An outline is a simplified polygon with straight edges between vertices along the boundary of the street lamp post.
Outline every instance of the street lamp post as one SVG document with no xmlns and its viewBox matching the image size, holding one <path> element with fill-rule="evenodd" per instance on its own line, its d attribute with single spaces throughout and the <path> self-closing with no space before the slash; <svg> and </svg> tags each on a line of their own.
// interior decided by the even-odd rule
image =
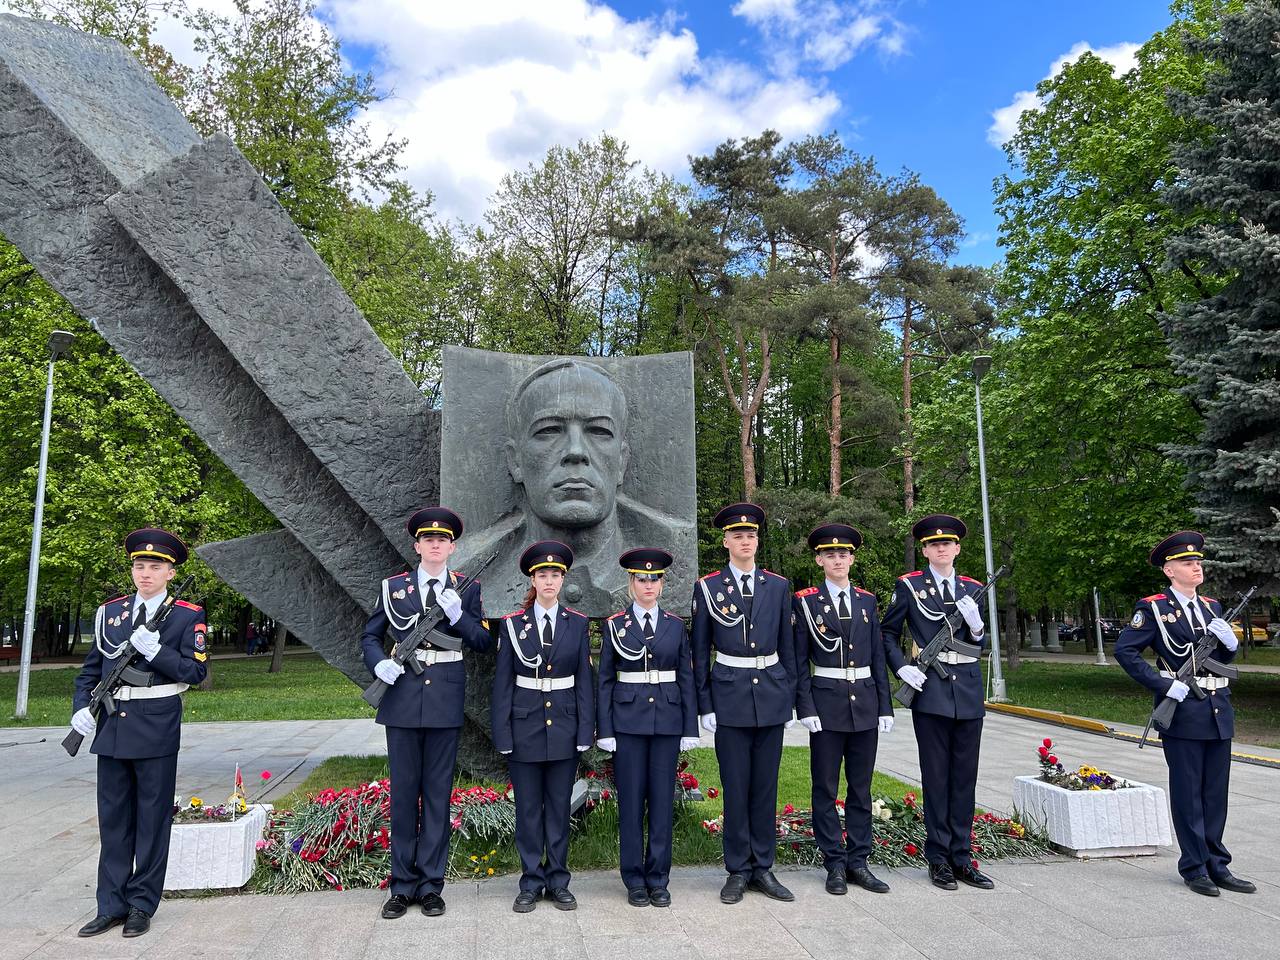
<svg viewBox="0 0 1280 960">
<path fill-rule="evenodd" d="M 24 719 L 27 714 L 30 669 L 32 654 L 43 513 L 44 495 L 51 421 L 55 363 L 68 349 L 76 336 L 68 331 L 55 330 L 50 335 L 48 345 L 50 355 L 47 377 L 35 499 L 35 508 L 24 617 L 24 624 L 15 715 L 15 719 Z"/>
<path fill-rule="evenodd" d="M 1095 661 L 1095 665 L 1100 666 L 1107 666 L 1109 665 L 1105 655 L 1102 628 L 1101 624 L 1099 596 L 1098 588 L 1095 586 L 1092 591 L 1095 616 L 1095 626 L 1097 650 L 1097 657 Z"/>
<path fill-rule="evenodd" d="M 985 354 L 973 358 L 971 368 L 975 378 L 975 400 L 977 416 L 977 429 L 985 556 L 988 581 L 994 571 L 988 491 L 986 474 L 984 436 L 980 387 L 981 380 L 991 368 L 992 358 Z M 1008 702 L 1005 682 L 1003 676 L 1000 650 L 995 587 L 990 587 L 987 592 L 988 608 L 988 627 L 991 643 L 991 701 L 998 703 Z"/>
</svg>

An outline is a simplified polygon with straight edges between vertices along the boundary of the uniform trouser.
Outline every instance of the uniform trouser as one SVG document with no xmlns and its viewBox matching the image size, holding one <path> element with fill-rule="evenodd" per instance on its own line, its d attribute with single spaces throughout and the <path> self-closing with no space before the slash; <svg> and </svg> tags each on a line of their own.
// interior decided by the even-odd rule
<svg viewBox="0 0 1280 960">
<path fill-rule="evenodd" d="M 754 879 L 772 869 L 776 850 L 776 811 L 778 776 L 784 729 L 783 724 L 758 727 L 737 727 L 720 724 L 715 731 L 715 747 L 720 769 L 724 800 L 724 823 L 722 833 L 725 866 L 729 874 Z"/>
<path fill-rule="evenodd" d="M 1231 856 L 1222 840 L 1227 815 L 1231 744 L 1231 739 L 1197 740 L 1172 737 L 1162 734 L 1161 739 L 1169 773 L 1171 812 L 1181 853 L 1178 868 L 1184 880 L 1207 874 L 1216 878 L 1227 874 Z"/>
<path fill-rule="evenodd" d="M 98 914 L 122 918 L 134 907 L 152 916 L 159 903 L 166 874 L 176 779 L 177 753 L 167 756 L 139 759 L 121 759 L 101 755 L 97 756 L 97 804 L 101 847 L 98 871 L 97 896 Z"/>
<path fill-rule="evenodd" d="M 968 865 L 972 859 L 971 834 L 973 827 L 974 801 L 983 718 L 959 719 L 913 710 L 913 723 L 917 741 L 924 797 L 924 816 L 926 828 L 925 857 L 932 864 Z"/>
<path fill-rule="evenodd" d="M 391 786 L 391 893 L 416 898 L 443 891 L 451 835 L 450 802 L 460 728 L 413 728 L 386 726 L 386 735 Z"/>
<path fill-rule="evenodd" d="M 541 888 L 553 889 L 567 887 L 570 879 L 567 862 L 571 815 L 571 797 L 579 759 L 575 756 L 561 760 L 531 762 L 509 761 L 509 772 L 515 793 L 516 823 L 516 847 L 523 867 L 518 889 L 537 893 Z"/>
<path fill-rule="evenodd" d="M 616 750 L 613 761 L 618 798 L 620 855 L 620 870 L 623 882 L 628 889 L 658 888 L 668 886 L 671 863 L 675 776 L 679 753 L 679 735 L 635 735 L 616 733 Z M 646 811 L 648 823 L 647 844 L 645 834 Z"/>
<path fill-rule="evenodd" d="M 863 732 L 844 732 L 823 730 L 810 736 L 813 830 L 827 870 L 866 867 L 872 840 L 871 805 L 871 785 L 878 741 L 878 730 L 873 728 Z M 845 831 L 848 840 L 842 840 L 840 817 L 835 808 L 842 762 L 845 768 L 847 791 L 845 802 Z"/>
</svg>

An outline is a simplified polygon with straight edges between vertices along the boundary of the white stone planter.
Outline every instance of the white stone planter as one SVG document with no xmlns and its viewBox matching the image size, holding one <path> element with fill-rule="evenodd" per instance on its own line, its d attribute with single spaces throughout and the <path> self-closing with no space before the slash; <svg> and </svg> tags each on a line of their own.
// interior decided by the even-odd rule
<svg viewBox="0 0 1280 960">
<path fill-rule="evenodd" d="M 1118 790 L 1072 791 L 1044 782 L 1033 776 L 1015 777 L 1013 802 L 1024 823 L 1044 829 L 1052 843 L 1068 854 L 1079 857 L 1111 857 L 1155 854 L 1158 847 L 1173 842 L 1165 794 L 1162 788 L 1130 781 L 1132 787 Z"/>
<path fill-rule="evenodd" d="M 233 822 L 174 824 L 171 828 L 170 850 L 164 886 L 165 890 L 193 890 L 239 888 L 248 881 L 254 870 L 256 859 L 256 842 L 262 838 L 271 806 L 255 804 Z"/>
</svg>

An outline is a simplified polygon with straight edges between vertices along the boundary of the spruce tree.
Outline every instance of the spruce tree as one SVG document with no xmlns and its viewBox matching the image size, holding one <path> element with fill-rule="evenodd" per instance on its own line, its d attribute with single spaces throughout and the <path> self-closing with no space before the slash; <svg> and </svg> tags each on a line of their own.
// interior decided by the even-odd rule
<svg viewBox="0 0 1280 960">
<path fill-rule="evenodd" d="M 1209 37 L 1188 37 L 1188 45 L 1211 62 L 1202 91 L 1170 94 L 1172 111 L 1190 121 L 1192 133 L 1173 149 L 1176 172 L 1168 191 L 1170 201 L 1183 212 L 1197 212 L 1189 227 L 1171 239 L 1168 249 L 1171 267 L 1193 280 L 1199 295 L 1163 317 L 1174 364 L 1187 381 L 1184 389 L 1203 420 L 1198 441 L 1168 449 L 1186 465 L 1198 517 L 1210 540 L 1211 580 L 1236 586 L 1255 581 L 1275 590 L 1280 562 L 1280 72 L 1280 8 L 1274 0 L 1258 0 L 1223 18 L 1220 31 Z"/>
</svg>

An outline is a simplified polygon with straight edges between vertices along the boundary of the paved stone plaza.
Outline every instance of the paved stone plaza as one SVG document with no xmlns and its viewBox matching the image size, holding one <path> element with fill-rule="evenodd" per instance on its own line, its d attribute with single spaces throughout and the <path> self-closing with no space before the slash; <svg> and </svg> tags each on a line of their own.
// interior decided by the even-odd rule
<svg viewBox="0 0 1280 960">
<path fill-rule="evenodd" d="M 676 869 L 672 879 L 673 907 L 667 910 L 628 908 L 617 874 L 598 872 L 574 877 L 579 911 L 561 914 L 545 903 L 531 916 L 511 913 L 514 878 L 447 886 L 447 915 L 429 920 L 415 911 L 398 921 L 379 920 L 380 891 L 354 891 L 283 897 L 250 896 L 180 899 L 163 902 L 148 936 L 124 941 L 115 930 L 89 942 L 75 937 L 75 930 L 92 915 L 96 852 L 93 762 L 88 754 L 69 760 L 59 746 L 64 729 L 0 730 L 0 743 L 48 738 L 44 744 L 0 747 L 5 772 L 0 797 L 7 815 L 0 830 L 0 885 L 9 894 L 0 908 L 0 959 L 105 957 L 192 960 L 199 958 L 387 957 L 426 949 L 432 958 L 778 958 L 969 958 L 1119 956 L 1129 960 L 1201 954 L 1217 958 L 1273 956 L 1280 935 L 1280 770 L 1234 763 L 1228 839 L 1238 874 L 1259 882 L 1259 894 L 1208 899 L 1187 892 L 1176 874 L 1176 852 L 1164 849 L 1157 857 L 1085 862 L 996 863 L 983 867 L 998 883 L 991 893 L 964 888 L 949 894 L 931 887 L 922 869 L 881 870 L 894 889 L 887 897 L 855 891 L 841 899 L 825 894 L 818 870 L 784 871 L 781 878 L 796 892 L 797 902 L 782 905 L 752 893 L 738 906 L 718 902 L 720 869 Z M 287 790 L 328 755 L 383 752 L 381 729 L 362 721 L 208 723 L 185 726 L 178 789 L 215 796 L 228 791 L 236 761 L 251 779 L 263 768 L 282 773 L 302 763 L 275 791 Z M 1005 716 L 987 717 L 977 802 L 992 810 L 1008 810 L 1014 775 L 1034 772 L 1034 746 L 1048 734 L 1067 763 L 1091 762 L 1118 774 L 1162 785 L 1167 781 L 1160 751 Z M 909 718 L 900 712 L 899 729 L 881 740 L 879 769 L 913 782 L 919 779 Z M 807 735 L 795 726 L 787 742 L 803 744 Z"/>
</svg>

